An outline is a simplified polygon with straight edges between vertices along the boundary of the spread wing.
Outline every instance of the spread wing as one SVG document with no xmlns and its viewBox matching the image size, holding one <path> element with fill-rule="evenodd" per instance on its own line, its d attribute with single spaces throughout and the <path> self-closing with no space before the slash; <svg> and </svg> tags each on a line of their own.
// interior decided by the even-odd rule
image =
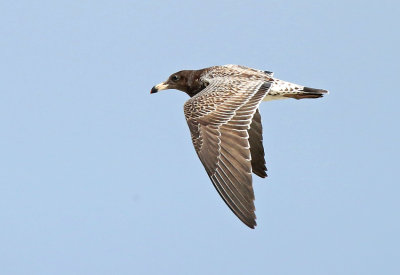
<svg viewBox="0 0 400 275">
<path fill-rule="evenodd" d="M 255 141 L 250 144 L 255 146 L 260 144 L 260 136 L 261 124 L 253 124 L 255 128 L 249 131 L 254 116 L 261 101 L 269 90 L 271 83 L 260 81 L 246 81 L 229 78 L 214 78 L 203 91 L 186 102 L 184 107 L 185 115 L 191 132 L 193 144 L 199 157 L 216 189 L 226 203 L 238 218 L 248 226 L 252 228 L 256 225 L 255 218 L 254 194 L 252 184 L 252 165 L 251 160 L 252 154 L 258 158 L 260 154 L 254 154 L 250 151 L 249 134 L 255 133 Z M 262 174 L 262 167 L 256 166 L 257 174 Z M 261 122 L 257 113 L 255 120 Z"/>
</svg>

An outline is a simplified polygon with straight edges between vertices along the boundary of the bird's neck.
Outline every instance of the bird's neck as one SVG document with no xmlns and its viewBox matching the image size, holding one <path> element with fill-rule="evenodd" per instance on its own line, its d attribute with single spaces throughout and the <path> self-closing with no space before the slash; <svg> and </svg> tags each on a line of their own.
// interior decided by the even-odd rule
<svg viewBox="0 0 400 275">
<path fill-rule="evenodd" d="M 204 69 L 202 70 L 194 70 L 189 74 L 188 83 L 188 87 L 187 91 L 184 91 L 191 97 L 193 97 L 194 96 L 203 90 L 207 85 L 207 84 L 202 82 L 200 79 L 201 74 L 203 73 Z"/>
</svg>

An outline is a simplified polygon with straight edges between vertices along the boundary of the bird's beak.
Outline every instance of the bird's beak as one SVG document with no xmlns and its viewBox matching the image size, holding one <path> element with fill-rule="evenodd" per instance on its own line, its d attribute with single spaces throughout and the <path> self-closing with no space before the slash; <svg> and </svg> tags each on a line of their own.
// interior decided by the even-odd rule
<svg viewBox="0 0 400 275">
<path fill-rule="evenodd" d="M 157 85 L 152 88 L 150 93 L 152 94 L 162 90 L 168 89 L 168 84 L 166 84 L 163 82 Z"/>
</svg>

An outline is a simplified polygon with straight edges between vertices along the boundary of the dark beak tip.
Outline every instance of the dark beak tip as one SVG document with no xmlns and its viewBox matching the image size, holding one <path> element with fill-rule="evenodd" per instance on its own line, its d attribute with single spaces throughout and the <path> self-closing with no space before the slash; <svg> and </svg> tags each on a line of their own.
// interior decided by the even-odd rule
<svg viewBox="0 0 400 275">
<path fill-rule="evenodd" d="M 155 86 L 151 89 L 150 94 L 153 94 L 158 92 L 158 89 L 155 88 Z"/>
</svg>

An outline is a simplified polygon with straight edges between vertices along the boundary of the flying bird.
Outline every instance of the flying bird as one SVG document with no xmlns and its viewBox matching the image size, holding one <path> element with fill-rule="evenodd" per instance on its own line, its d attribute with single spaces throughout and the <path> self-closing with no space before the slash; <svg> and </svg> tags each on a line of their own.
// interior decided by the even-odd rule
<svg viewBox="0 0 400 275">
<path fill-rule="evenodd" d="M 252 185 L 252 173 L 262 178 L 267 177 L 267 172 L 263 143 L 261 118 L 258 107 L 262 101 L 290 98 L 298 99 L 311 98 L 320 98 L 329 91 L 306 87 L 274 78 L 272 72 L 254 69 L 237 65 L 212 66 L 211 67 L 198 70 L 182 70 L 171 75 L 166 81 L 154 86 L 151 90 L 151 94 L 168 89 L 176 89 L 184 92 L 191 97 L 184 105 L 184 112 L 191 134 L 192 141 L 197 154 L 218 193 L 233 212 L 244 224 L 251 228 L 256 227 L 256 220 L 254 200 L 254 193 Z"/>
</svg>

